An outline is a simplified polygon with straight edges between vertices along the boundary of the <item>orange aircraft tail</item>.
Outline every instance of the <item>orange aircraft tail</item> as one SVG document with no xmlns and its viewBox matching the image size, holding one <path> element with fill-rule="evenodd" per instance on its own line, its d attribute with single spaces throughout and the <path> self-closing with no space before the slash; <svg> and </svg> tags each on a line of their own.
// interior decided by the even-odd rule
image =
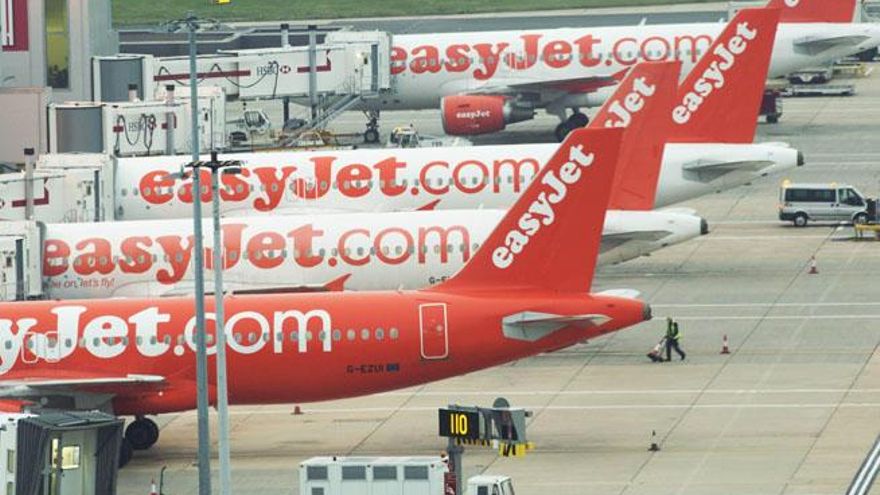
<svg viewBox="0 0 880 495">
<path fill-rule="evenodd" d="M 591 121 L 589 128 L 607 128 L 620 127 L 625 128 L 623 140 L 628 144 L 621 151 L 608 209 L 631 210 L 649 210 L 653 209 L 665 145 L 669 135 L 670 125 L 666 116 L 673 106 L 681 67 L 680 61 L 640 63 L 633 68 Z"/>
<path fill-rule="evenodd" d="M 621 146 L 622 129 L 577 129 L 570 133 L 558 149 L 469 262 L 454 276 L 434 290 L 529 289 L 553 290 L 563 292 L 589 292 L 599 251 L 608 201 Z"/>
<path fill-rule="evenodd" d="M 757 122 L 780 15 L 780 9 L 743 9 L 734 17 L 679 87 L 674 106 L 671 112 L 672 128 L 669 142 L 690 143 L 753 143 Z"/>
<path fill-rule="evenodd" d="M 780 22 L 787 23 L 850 23 L 855 21 L 858 4 L 858 0 L 770 0 L 766 7 L 781 8 L 781 15 Z"/>
</svg>

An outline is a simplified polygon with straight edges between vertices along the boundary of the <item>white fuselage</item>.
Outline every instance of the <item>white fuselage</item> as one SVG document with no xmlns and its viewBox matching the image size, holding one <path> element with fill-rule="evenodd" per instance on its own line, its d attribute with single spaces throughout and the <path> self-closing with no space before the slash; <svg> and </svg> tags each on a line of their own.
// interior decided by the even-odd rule
<svg viewBox="0 0 880 495">
<path fill-rule="evenodd" d="M 602 103 L 608 94 L 590 87 L 554 88 L 553 82 L 613 76 L 641 61 L 679 60 L 683 62 L 683 75 L 687 74 L 725 27 L 724 23 L 714 23 L 549 29 L 545 30 L 477 32 L 407 35 L 395 35 L 393 39 L 392 60 L 393 90 L 391 94 L 369 101 L 366 105 L 373 109 L 391 110 L 439 108 L 441 97 L 460 94 L 515 94 L 528 93 L 538 97 L 535 106 L 564 108 L 594 106 Z M 768 77 L 780 77 L 804 68 L 818 66 L 880 44 L 880 26 L 873 24 L 784 23 L 779 25 Z M 808 42 L 833 39 L 826 44 Z M 522 84 L 530 85 L 528 89 L 516 90 Z"/>
<path fill-rule="evenodd" d="M 237 155 L 246 164 L 240 176 L 222 176 L 221 210 L 224 215 L 411 211 L 419 209 L 472 209 L 509 207 L 558 147 L 554 144 L 441 148 L 391 149 L 261 153 Z M 659 208 L 714 192 L 744 185 L 761 176 L 795 167 L 799 160 L 798 151 L 782 145 L 671 144 L 666 146 L 654 206 Z M 115 200 L 117 220 L 138 220 L 183 218 L 192 216 L 192 198 L 190 182 L 172 178 L 189 159 L 181 156 L 120 159 L 116 172 Z M 723 172 L 712 171 L 714 164 L 729 164 Z M 210 184 L 207 174 L 202 184 Z M 202 199 L 210 200 L 210 191 Z M 211 211 L 203 207 L 205 216 Z"/>
<path fill-rule="evenodd" d="M 451 277 L 472 256 L 506 213 L 502 210 L 465 210 L 453 211 L 363 214 L 254 216 L 224 219 L 224 288 L 231 291 L 284 289 L 321 290 L 342 276 L 346 290 L 388 290 L 427 287 Z M 192 221 L 180 220 L 61 224 L 47 224 L 43 271 L 47 298 L 59 299 L 161 296 L 190 293 L 193 286 Z M 607 213 L 599 264 L 609 264 L 624 261 L 705 234 L 705 224 L 699 217 L 683 212 L 618 212 Z M 212 222 L 205 222 L 207 281 L 211 281 Z"/>
</svg>

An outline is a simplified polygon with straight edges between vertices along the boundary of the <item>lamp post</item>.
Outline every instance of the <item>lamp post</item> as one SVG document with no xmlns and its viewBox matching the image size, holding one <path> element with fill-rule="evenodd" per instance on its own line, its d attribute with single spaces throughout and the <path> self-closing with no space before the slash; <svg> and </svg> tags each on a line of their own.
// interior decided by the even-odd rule
<svg viewBox="0 0 880 495">
<path fill-rule="evenodd" d="M 193 168 L 193 176 L 198 178 L 200 167 L 208 167 L 211 171 L 212 206 L 213 226 L 213 255 L 216 347 L 216 405 L 218 413 L 218 454 L 220 466 L 220 495 L 229 495 L 231 491 L 231 476 L 229 434 L 228 397 L 226 353 L 226 340 L 224 306 L 223 274 L 224 266 L 223 257 L 224 245 L 222 241 L 222 228 L 220 222 L 220 206 L 219 202 L 220 190 L 220 174 L 236 174 L 241 172 L 242 162 L 237 160 L 219 161 L 217 151 L 211 151 L 211 161 L 205 162 L 196 161 L 187 166 Z M 201 265 L 196 265 L 197 278 L 203 279 L 203 271 Z"/>
<path fill-rule="evenodd" d="M 201 183 L 198 170 L 193 176 L 193 222 L 194 234 L 193 261 L 195 268 L 194 292 L 196 324 L 196 370 L 198 437 L 198 465 L 199 495 L 211 495 L 210 448 L 210 435 L 208 413 L 209 403 L 207 377 L 207 357 L 204 300 L 205 296 L 203 275 L 204 261 L 201 198 Z M 186 18 L 165 23 L 167 32 L 188 31 L 189 54 L 191 121 L 191 140 L 192 162 L 198 163 L 200 155 L 199 144 L 198 109 L 197 39 L 195 34 L 202 29 L 215 29 L 218 25 L 217 21 L 199 19 L 190 12 Z"/>
</svg>

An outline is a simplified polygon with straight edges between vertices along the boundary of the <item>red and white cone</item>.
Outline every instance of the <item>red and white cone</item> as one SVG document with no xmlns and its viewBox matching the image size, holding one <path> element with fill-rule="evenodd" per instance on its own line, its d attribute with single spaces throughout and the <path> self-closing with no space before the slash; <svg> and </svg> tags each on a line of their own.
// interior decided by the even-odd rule
<svg viewBox="0 0 880 495">
<path fill-rule="evenodd" d="M 811 256 L 810 263 L 809 274 L 819 274 L 818 270 L 817 263 L 815 256 Z"/>
<path fill-rule="evenodd" d="M 150 495 L 158 495 L 158 492 L 156 484 L 154 478 L 152 481 L 151 479 Z"/>
<path fill-rule="evenodd" d="M 722 355 L 730 354 L 730 351 L 728 337 L 725 333 L 723 336 L 722 349 L 720 353 Z"/>
</svg>

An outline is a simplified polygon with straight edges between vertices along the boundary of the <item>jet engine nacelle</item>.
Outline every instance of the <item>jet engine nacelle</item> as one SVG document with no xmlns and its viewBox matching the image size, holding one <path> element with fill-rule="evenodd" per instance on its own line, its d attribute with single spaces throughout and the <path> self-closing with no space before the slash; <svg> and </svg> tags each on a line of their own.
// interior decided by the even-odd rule
<svg viewBox="0 0 880 495">
<path fill-rule="evenodd" d="M 496 95 L 471 95 L 469 96 L 446 96 L 441 101 L 441 110 L 444 132 L 449 135 L 474 135 L 492 133 L 503 130 L 509 124 L 533 119 L 535 115 L 534 107 L 530 104 L 517 102 L 507 97 Z"/>
</svg>

